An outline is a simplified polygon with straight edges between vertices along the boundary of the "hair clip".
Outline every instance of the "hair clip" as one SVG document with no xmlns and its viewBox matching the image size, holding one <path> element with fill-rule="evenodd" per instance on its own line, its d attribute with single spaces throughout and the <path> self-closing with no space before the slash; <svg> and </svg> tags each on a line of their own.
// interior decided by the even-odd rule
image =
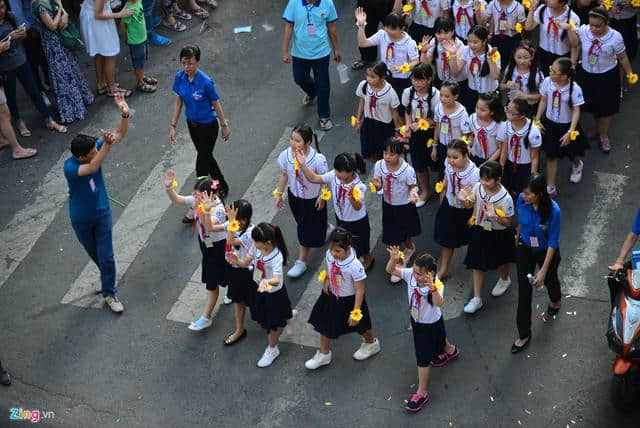
<svg viewBox="0 0 640 428">
<path fill-rule="evenodd" d="M 405 143 L 407 140 L 407 139 L 401 136 L 396 136 L 395 139 L 397 142 Z"/>
</svg>

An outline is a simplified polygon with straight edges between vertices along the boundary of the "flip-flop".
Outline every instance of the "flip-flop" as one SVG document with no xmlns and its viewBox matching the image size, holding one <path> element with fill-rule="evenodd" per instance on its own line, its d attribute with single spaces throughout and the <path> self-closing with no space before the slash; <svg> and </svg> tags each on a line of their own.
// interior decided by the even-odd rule
<svg viewBox="0 0 640 428">
<path fill-rule="evenodd" d="M 157 88 L 156 87 L 145 82 L 142 83 L 137 85 L 137 90 L 141 92 L 147 93 L 151 93 L 155 92 Z"/>
<path fill-rule="evenodd" d="M 228 335 L 224 340 L 224 346 L 230 346 L 245 338 L 247 336 L 247 332 L 246 327 L 241 334 L 234 339 L 232 341 L 231 336 L 232 338 L 233 334 Z"/>
<path fill-rule="evenodd" d="M 208 18 L 209 14 L 207 11 L 200 7 L 199 7 L 191 10 L 190 12 L 197 17 L 204 19 Z"/>
<path fill-rule="evenodd" d="M 192 15 L 182 10 L 178 12 L 172 12 L 172 15 L 177 18 L 188 21 L 192 19 Z"/>
<path fill-rule="evenodd" d="M 35 149 L 27 148 L 29 149 L 25 149 L 29 154 L 21 156 L 12 155 L 12 158 L 15 160 L 19 160 L 28 159 L 33 157 L 37 155 L 38 151 Z"/>
<path fill-rule="evenodd" d="M 175 32 L 182 32 L 186 30 L 187 29 L 186 25 L 178 21 L 174 21 L 174 23 L 173 24 L 169 24 L 164 22 L 160 25 L 165 28 L 166 28 Z"/>
<path fill-rule="evenodd" d="M 143 79 L 145 83 L 149 84 L 154 86 L 158 84 L 158 80 L 154 78 L 146 76 Z"/>
<path fill-rule="evenodd" d="M 18 127 L 18 131 L 21 136 L 24 137 L 30 137 L 31 135 L 30 129 L 26 128 L 26 125 L 24 125 L 25 127 L 25 129 L 23 130 Z"/>
<path fill-rule="evenodd" d="M 54 127 L 47 124 L 46 127 L 49 130 L 53 132 L 63 133 L 67 133 L 67 131 L 68 131 L 66 126 L 60 125 L 58 123 L 59 128 Z"/>
<path fill-rule="evenodd" d="M 111 97 L 115 97 L 118 93 L 122 94 L 125 98 L 129 97 L 131 95 L 132 91 L 127 89 L 120 89 L 120 87 L 117 91 L 113 92 L 109 91 L 105 93 L 106 96 Z"/>
</svg>

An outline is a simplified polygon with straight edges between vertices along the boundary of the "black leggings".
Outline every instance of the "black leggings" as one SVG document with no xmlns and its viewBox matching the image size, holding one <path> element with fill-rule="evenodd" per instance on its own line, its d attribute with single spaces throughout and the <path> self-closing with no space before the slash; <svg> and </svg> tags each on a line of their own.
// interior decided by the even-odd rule
<svg viewBox="0 0 640 428">
<path fill-rule="evenodd" d="M 216 118 L 212 122 L 205 124 L 194 122 L 187 120 L 190 136 L 197 152 L 196 165 L 196 173 L 198 177 L 204 176 L 208 176 L 220 182 L 221 189 L 225 195 L 228 191 L 228 186 L 216 160 L 213 155 L 213 152 L 218 135 L 219 129 L 219 125 Z"/>
<path fill-rule="evenodd" d="M 520 339 L 530 338 L 531 330 L 532 306 L 532 291 L 533 287 L 526 276 L 530 273 L 535 275 L 535 266 L 542 267 L 546 256 L 546 249 L 534 249 L 519 241 L 517 249 L 518 302 L 517 315 L 517 325 Z M 558 268 L 561 259 L 559 249 L 555 251 L 545 278 L 544 284 L 547 288 L 551 302 L 559 302 L 561 298 L 560 282 L 558 276 Z"/>
</svg>

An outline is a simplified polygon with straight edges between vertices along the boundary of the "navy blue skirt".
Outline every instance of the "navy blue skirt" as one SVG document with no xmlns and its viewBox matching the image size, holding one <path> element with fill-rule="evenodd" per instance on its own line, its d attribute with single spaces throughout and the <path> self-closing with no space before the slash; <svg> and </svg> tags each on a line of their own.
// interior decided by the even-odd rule
<svg viewBox="0 0 640 428">
<path fill-rule="evenodd" d="M 260 324 L 267 332 L 285 327 L 288 320 L 292 318 L 292 310 L 290 301 L 284 283 L 281 289 L 273 293 L 264 292 L 262 293 L 256 293 L 251 306 L 251 318 Z M 258 286 L 254 281 L 254 286 L 257 291 Z"/>
<path fill-rule="evenodd" d="M 216 290 L 220 286 L 226 286 L 227 280 L 227 269 L 231 267 L 228 264 L 225 259 L 225 248 L 226 240 L 217 241 L 213 243 L 212 247 L 207 248 L 203 241 L 198 237 L 199 246 L 202 254 L 202 269 L 201 280 L 206 286 L 206 290 Z"/>
<path fill-rule="evenodd" d="M 435 129 L 431 128 L 426 131 L 413 131 L 410 140 L 410 147 L 411 163 L 415 171 L 419 173 L 428 171 L 429 161 L 431 153 L 431 149 L 427 147 L 427 141 L 433 138 Z"/>
<path fill-rule="evenodd" d="M 523 164 L 518 164 L 515 172 L 514 169 L 514 165 L 511 161 L 507 160 L 505 166 L 503 173 L 502 183 L 512 194 L 519 195 L 526 186 L 529 178 L 531 175 L 531 163 Z"/>
<path fill-rule="evenodd" d="M 567 146 L 560 147 L 560 138 L 570 129 L 570 123 L 557 123 L 550 120 L 545 115 L 542 120 L 545 131 L 542 135 L 542 139 L 543 143 L 542 147 L 548 159 L 555 159 L 565 157 L 572 159 L 577 156 L 584 156 L 585 151 L 588 147 L 587 139 L 583 135 L 582 129 L 579 124 L 576 129 L 579 133 L 575 140 L 570 142 Z"/>
<path fill-rule="evenodd" d="M 429 150 L 428 164 L 432 171 L 439 173 L 440 178 L 443 176 L 445 167 L 444 168 L 444 163 L 446 159 L 447 153 L 447 146 L 438 142 L 433 141 L 435 146 L 436 144 L 437 158 L 434 162 L 431 157 L 431 152 L 432 148 L 427 150 Z"/>
<path fill-rule="evenodd" d="M 445 196 L 437 212 L 434 227 L 434 240 L 442 247 L 454 249 L 462 246 L 468 244 L 470 235 L 470 229 L 468 222 L 472 214 L 472 209 L 456 208 L 450 206 Z"/>
<path fill-rule="evenodd" d="M 410 317 L 414 341 L 416 359 L 418 367 L 428 367 L 433 360 L 439 355 L 444 352 L 444 348 L 446 343 L 446 332 L 442 315 L 437 322 L 429 324 L 416 322 Z"/>
<path fill-rule="evenodd" d="M 355 295 L 337 298 L 330 292 L 327 294 L 321 292 L 313 308 L 308 321 L 314 328 L 320 334 L 331 339 L 335 339 L 342 335 L 350 333 L 357 333 L 362 334 L 371 329 L 371 321 L 365 297 L 364 297 L 360 308 L 363 316 L 359 323 L 352 327 L 348 325 L 348 321 L 350 314 L 354 307 L 355 299 Z"/>
<path fill-rule="evenodd" d="M 394 122 L 386 123 L 374 119 L 364 118 L 363 122 L 360 129 L 360 133 L 361 153 L 364 158 L 370 158 L 372 157 L 378 160 L 382 159 L 383 145 L 385 140 L 393 136 L 395 132 Z"/>
<path fill-rule="evenodd" d="M 253 280 L 252 271 L 246 268 L 235 268 L 230 266 L 228 270 L 228 286 L 227 297 L 232 300 L 233 303 L 244 303 L 248 306 L 251 306 L 257 290 L 256 284 Z"/>
<path fill-rule="evenodd" d="M 362 219 L 354 221 L 342 221 L 336 217 L 336 222 L 338 227 L 342 227 L 352 233 L 353 239 L 353 247 L 356 252 L 357 257 L 361 257 L 370 254 L 370 225 L 368 215 L 365 215 Z"/>
<path fill-rule="evenodd" d="M 327 220 L 327 204 L 325 203 L 323 208 L 319 211 L 315 206 L 316 198 L 308 199 L 304 199 L 294 196 L 288 188 L 288 199 L 291 210 L 297 224 L 297 234 L 299 243 L 304 247 L 313 248 L 318 248 L 324 246 L 326 238 Z"/>
<path fill-rule="evenodd" d="M 580 111 L 592 113 L 596 118 L 611 116 L 619 112 L 620 106 L 620 88 L 619 65 L 604 73 L 599 74 L 586 72 L 581 65 L 577 67 L 576 80 L 582 89 L 585 102 Z"/>
<path fill-rule="evenodd" d="M 392 205 L 382 200 L 382 219 L 383 229 L 382 242 L 388 246 L 398 246 L 410 238 L 420 235 L 421 231 L 421 224 L 415 204 L 409 203 L 402 205 Z"/>
<path fill-rule="evenodd" d="M 515 263 L 516 260 L 515 229 L 511 227 L 503 230 L 494 230 L 488 231 L 479 225 L 471 227 L 470 236 L 470 240 L 464 262 L 467 268 L 476 270 L 487 271 L 494 270 L 503 265 L 509 263 Z"/>
<path fill-rule="evenodd" d="M 499 35 L 492 35 L 489 43 L 493 46 L 497 48 L 500 54 L 501 60 L 501 69 L 503 70 L 506 68 L 512 57 L 514 48 L 520 43 L 521 39 L 521 35 L 517 34 L 513 36 Z"/>
</svg>

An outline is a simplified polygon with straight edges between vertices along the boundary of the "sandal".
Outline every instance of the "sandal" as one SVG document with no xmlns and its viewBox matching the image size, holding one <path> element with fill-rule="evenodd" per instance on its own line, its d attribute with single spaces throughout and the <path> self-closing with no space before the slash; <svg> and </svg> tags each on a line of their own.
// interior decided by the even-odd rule
<svg viewBox="0 0 640 428">
<path fill-rule="evenodd" d="M 144 78 L 143 76 L 143 81 L 148 84 L 154 86 L 158 84 L 158 80 L 154 78 L 146 76 Z"/>
<path fill-rule="evenodd" d="M 27 128 L 25 123 L 23 122 L 25 121 L 20 121 L 17 126 L 19 134 L 23 137 L 30 137 L 31 135 L 31 133 L 29 129 Z"/>
<path fill-rule="evenodd" d="M 57 123 L 53 121 L 50 122 L 46 124 L 46 128 L 51 131 L 61 133 L 67 133 L 67 127 L 64 126 Z"/>
<path fill-rule="evenodd" d="M 19 160 L 28 159 L 33 157 L 39 152 L 35 149 L 31 148 L 24 148 L 21 154 L 12 153 L 12 158 L 15 160 Z"/>
<path fill-rule="evenodd" d="M 360 70 L 365 67 L 369 63 L 362 60 L 354 60 L 351 65 L 351 68 L 354 70 Z"/>
<path fill-rule="evenodd" d="M 198 3 L 206 5 L 213 9 L 217 8 L 218 6 L 218 4 L 216 0 L 202 0 Z"/>
<path fill-rule="evenodd" d="M 192 19 L 192 15 L 182 10 L 179 11 L 173 11 L 172 14 L 175 17 L 184 20 L 188 21 Z"/>
<path fill-rule="evenodd" d="M 242 333 L 234 338 L 232 340 L 233 334 L 228 335 L 224 340 L 224 346 L 229 346 L 234 344 L 247 336 L 247 331 L 245 328 Z"/>
<path fill-rule="evenodd" d="M 157 88 L 153 85 L 151 85 L 143 81 L 143 82 L 138 84 L 137 86 L 137 90 L 141 92 L 147 93 L 151 93 L 155 92 Z"/>
<path fill-rule="evenodd" d="M 308 95 L 305 95 L 302 102 L 303 106 L 307 107 L 311 105 L 313 102 L 314 98 Z"/>
<path fill-rule="evenodd" d="M 105 95 L 110 97 L 114 97 L 118 94 L 122 94 L 125 98 L 130 96 L 132 92 L 131 90 L 125 89 L 121 89 L 119 88 L 115 91 L 107 91 L 105 94 Z"/>
<path fill-rule="evenodd" d="M 327 131 L 331 130 L 333 126 L 331 120 L 327 118 L 327 119 L 319 119 L 320 127 L 323 131 Z"/>
<path fill-rule="evenodd" d="M 96 91 L 97 95 L 101 96 L 106 94 L 108 91 L 108 86 L 103 86 L 105 87 L 98 87 Z"/>
<path fill-rule="evenodd" d="M 161 26 L 170 30 L 177 32 L 182 32 L 186 30 L 187 29 L 186 25 L 178 21 L 174 21 L 174 23 L 172 24 L 162 22 Z"/>
<path fill-rule="evenodd" d="M 209 14 L 207 11 L 200 7 L 193 9 L 190 12 L 194 15 L 199 18 L 204 19 L 208 18 Z"/>
</svg>

